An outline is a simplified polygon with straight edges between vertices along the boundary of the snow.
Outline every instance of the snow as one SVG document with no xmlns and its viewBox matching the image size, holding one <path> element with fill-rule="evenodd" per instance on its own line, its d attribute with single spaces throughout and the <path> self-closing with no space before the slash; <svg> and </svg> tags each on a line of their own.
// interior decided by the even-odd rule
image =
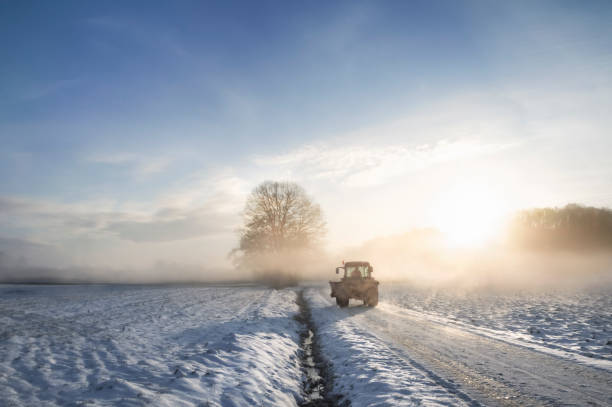
<svg viewBox="0 0 612 407">
<path fill-rule="evenodd" d="M 126 405 L 210 406 L 296 405 L 301 399 L 302 374 L 299 361 L 299 324 L 293 319 L 298 311 L 294 291 L 246 287 L 50 286 L 0 286 L 0 400 L 2 405 Z"/>
<path fill-rule="evenodd" d="M 354 405 L 506 405 L 602 405 L 612 403 L 612 371 L 609 360 L 590 357 L 519 340 L 508 330 L 501 329 L 494 331 L 447 318 L 436 313 L 417 311 L 407 308 L 408 298 L 403 298 L 412 292 L 410 286 L 381 282 L 381 302 L 374 308 L 363 306 L 360 301 L 351 301 L 349 308 L 339 309 L 329 296 L 329 286 L 315 286 L 308 288 L 305 295 L 312 307 L 312 316 L 317 327 L 318 340 L 334 374 L 333 392 L 344 394 Z M 505 310 L 518 318 L 521 314 L 521 301 L 528 305 L 554 304 L 562 308 L 564 299 L 542 294 L 520 300 L 520 296 L 507 294 L 515 310 Z M 586 312 L 608 312 L 597 307 L 602 298 L 594 300 L 588 311 L 572 308 L 573 297 L 563 297 L 567 303 L 564 309 L 567 329 L 573 331 L 577 321 L 588 320 Z M 494 323 L 496 314 L 503 311 L 494 294 L 475 301 L 483 321 L 489 316 Z M 451 299 L 448 310 L 455 315 L 468 311 L 467 303 L 457 300 L 454 308 Z M 568 332 L 558 329 L 558 337 L 571 336 Z M 577 300 L 584 305 L 582 297 Z M 391 304 L 394 300 L 401 305 Z"/>
<path fill-rule="evenodd" d="M 328 293 L 325 288 L 307 288 L 305 296 L 310 305 L 313 319 L 317 327 L 317 333 L 323 352 L 329 363 L 334 376 L 333 393 L 342 395 L 351 402 L 351 406 L 412 406 L 416 405 L 431 406 L 454 406 L 469 405 L 464 400 L 467 396 L 454 394 L 431 377 L 430 373 L 416 364 L 398 349 L 388 342 L 379 338 L 355 320 L 358 315 L 370 310 L 366 307 L 353 307 L 346 309 L 341 309 L 324 297 Z"/>
<path fill-rule="evenodd" d="M 507 292 L 476 290 L 466 291 L 417 288 L 408 284 L 395 283 L 380 285 L 381 300 L 404 310 L 426 315 L 430 321 L 436 321 L 442 324 L 456 326 L 469 331 L 574 360 L 583 363 L 612 371 L 612 291 L 606 288 L 576 291 L 562 290 L 544 292 L 523 291 Z"/>
<path fill-rule="evenodd" d="M 296 289 L 275 290 L 257 286 L 121 286 L 113 285 L 62 286 L 0 285 L 0 406 L 100 405 L 219 406 L 277 405 L 294 407 L 304 400 L 301 334 L 305 328 L 297 318 Z M 528 404 L 544 400 L 564 400 L 579 405 L 592 401 L 605 404 L 612 401 L 608 384 L 612 382 L 611 334 L 612 330 L 612 298 L 608 291 L 532 293 L 459 292 L 418 289 L 407 284 L 382 282 L 380 288 L 380 302 L 377 308 L 364 307 L 354 300 L 348 309 L 339 309 L 330 298 L 328 285 L 304 286 L 304 297 L 309 305 L 317 343 L 333 377 L 327 392 L 354 406 L 412 405 L 441 406 L 473 405 L 504 397 Z"/>
</svg>

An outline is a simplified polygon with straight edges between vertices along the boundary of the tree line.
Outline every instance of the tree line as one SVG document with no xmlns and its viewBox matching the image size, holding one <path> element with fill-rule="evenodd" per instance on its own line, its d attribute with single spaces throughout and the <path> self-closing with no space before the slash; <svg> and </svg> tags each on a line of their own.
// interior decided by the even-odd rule
<svg viewBox="0 0 612 407">
<path fill-rule="evenodd" d="M 612 250 L 612 210 L 605 208 L 588 207 L 576 204 L 569 204 L 561 208 L 538 208 L 519 211 L 511 221 L 509 230 L 511 243 L 516 246 L 528 249 L 581 250 Z"/>
</svg>

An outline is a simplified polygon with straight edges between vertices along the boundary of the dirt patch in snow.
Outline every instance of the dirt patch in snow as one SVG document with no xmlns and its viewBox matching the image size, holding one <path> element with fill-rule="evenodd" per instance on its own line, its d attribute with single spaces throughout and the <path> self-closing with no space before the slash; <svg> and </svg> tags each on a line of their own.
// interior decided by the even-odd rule
<svg viewBox="0 0 612 407">
<path fill-rule="evenodd" d="M 303 289 L 297 293 L 297 297 L 296 301 L 300 311 L 296 318 L 303 328 L 300 333 L 301 345 L 301 363 L 305 378 L 303 383 L 304 399 L 299 405 L 302 407 L 350 406 L 350 400 L 340 401 L 344 397 L 330 392 L 333 387 L 333 376 L 330 366 L 323 357 L 309 306 L 303 295 Z"/>
</svg>

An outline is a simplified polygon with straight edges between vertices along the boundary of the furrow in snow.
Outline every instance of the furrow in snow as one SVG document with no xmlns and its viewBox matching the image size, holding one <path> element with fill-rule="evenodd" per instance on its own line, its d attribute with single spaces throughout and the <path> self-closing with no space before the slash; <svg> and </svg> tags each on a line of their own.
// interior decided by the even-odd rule
<svg viewBox="0 0 612 407">
<path fill-rule="evenodd" d="M 299 325 L 294 318 L 298 311 L 295 292 L 288 290 L 274 290 L 258 287 L 158 287 L 124 286 L 0 286 L 0 405 L 31 406 L 49 406 L 61 404 L 123 405 L 213 406 L 296 405 L 302 395 L 299 356 Z"/>
</svg>

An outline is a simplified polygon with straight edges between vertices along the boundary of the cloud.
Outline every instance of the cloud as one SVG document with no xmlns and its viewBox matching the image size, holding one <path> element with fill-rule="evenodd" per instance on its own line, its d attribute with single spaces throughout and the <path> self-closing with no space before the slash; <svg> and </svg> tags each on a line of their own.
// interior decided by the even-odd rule
<svg viewBox="0 0 612 407">
<path fill-rule="evenodd" d="M 115 233 L 121 238 L 138 242 L 170 241 L 183 240 L 198 237 L 232 233 L 238 226 L 239 212 L 244 202 L 244 196 L 246 192 L 244 180 L 224 173 L 210 178 L 193 179 L 187 182 L 177 190 L 164 196 L 158 200 L 158 207 L 153 214 L 142 215 L 137 219 L 126 219 L 108 223 L 105 230 Z"/>
<path fill-rule="evenodd" d="M 224 209 L 222 196 L 212 196 L 210 201 L 198 207 L 157 207 L 153 212 L 147 211 L 107 210 L 109 208 L 99 207 L 92 203 L 68 204 L 11 197 L 0 197 L 0 207 L 2 211 L 0 218 L 0 225 L 11 226 L 15 229 L 24 229 L 31 230 L 44 239 L 54 240 L 58 238 L 91 237 L 102 237 L 111 234 L 126 240 L 137 241 L 173 241 L 230 232 L 236 227 L 236 214 Z"/>
<path fill-rule="evenodd" d="M 68 204 L 49 200 L 6 196 L 0 196 L 0 224 L 9 225 L 15 225 L 19 228 L 30 228 L 40 230 L 48 230 L 63 229 L 67 232 L 76 232 L 80 230 L 90 230 L 99 229 L 101 225 L 111 219 L 117 220 L 130 216 L 129 214 L 111 210 L 113 203 L 97 201 L 85 201 Z"/>
<path fill-rule="evenodd" d="M 160 156 L 156 156 L 147 154 L 127 153 L 117 153 L 113 154 L 106 154 L 90 156 L 86 158 L 87 161 L 100 164 L 129 168 L 133 175 L 145 177 L 154 174 L 163 172 L 174 160 L 174 157 L 168 155 Z"/>
<path fill-rule="evenodd" d="M 229 169 L 223 169 L 213 174 L 207 174 L 197 173 L 184 179 L 172 190 L 165 193 L 159 200 L 159 207 L 177 207 L 184 208 L 202 206 L 206 201 L 210 206 L 214 205 L 218 211 L 236 213 L 241 210 L 244 203 L 244 199 L 252 186 L 249 182 L 242 178 L 233 174 L 233 170 Z"/>
<path fill-rule="evenodd" d="M 407 110 L 402 117 L 333 135 L 329 135 L 320 141 L 311 143 L 281 153 L 252 156 L 251 161 L 260 168 L 274 169 L 292 178 L 301 179 L 327 180 L 347 186 L 373 186 L 387 184 L 398 177 L 417 172 L 443 164 L 492 155 L 523 144 L 533 135 L 526 123 L 522 100 L 504 95 L 495 95 L 487 93 L 467 93 Z"/>
<path fill-rule="evenodd" d="M 159 213 L 144 221 L 128 221 L 110 222 L 104 229 L 117 234 L 120 238 L 137 242 L 157 242 L 182 240 L 230 232 L 236 227 L 234 218 L 226 214 L 220 214 L 213 210 L 182 211 L 170 208 L 163 208 Z M 172 218 L 166 218 L 167 213 L 172 213 Z"/>
<path fill-rule="evenodd" d="M 431 144 L 423 144 L 412 147 L 408 144 L 382 145 L 372 145 L 332 146 L 325 144 L 309 145 L 287 153 L 273 156 L 257 156 L 252 160 L 259 166 L 272 166 L 285 169 L 293 173 L 299 173 L 302 177 L 338 181 L 348 186 L 370 186 L 386 183 L 395 177 L 425 169 L 437 164 L 494 153 L 513 146 L 513 143 L 485 143 L 469 140 L 461 140 L 451 141 L 443 139 Z"/>
<path fill-rule="evenodd" d="M 27 266 L 52 268 L 57 267 L 151 267 L 158 260 L 183 263 L 226 266 L 227 261 L 226 254 L 235 243 L 235 231 L 238 227 L 245 194 L 248 190 L 246 182 L 227 171 L 208 176 L 195 175 L 168 189 L 165 193 L 150 201 L 119 202 L 112 200 L 86 200 L 69 203 L 45 199 L 10 196 L 0 196 L 0 228 L 6 238 L 0 240 L 0 249 L 4 261 L 9 255 L 10 264 L 17 265 L 22 257 Z M 35 242 L 39 245 L 25 245 L 24 242 Z"/>
</svg>

